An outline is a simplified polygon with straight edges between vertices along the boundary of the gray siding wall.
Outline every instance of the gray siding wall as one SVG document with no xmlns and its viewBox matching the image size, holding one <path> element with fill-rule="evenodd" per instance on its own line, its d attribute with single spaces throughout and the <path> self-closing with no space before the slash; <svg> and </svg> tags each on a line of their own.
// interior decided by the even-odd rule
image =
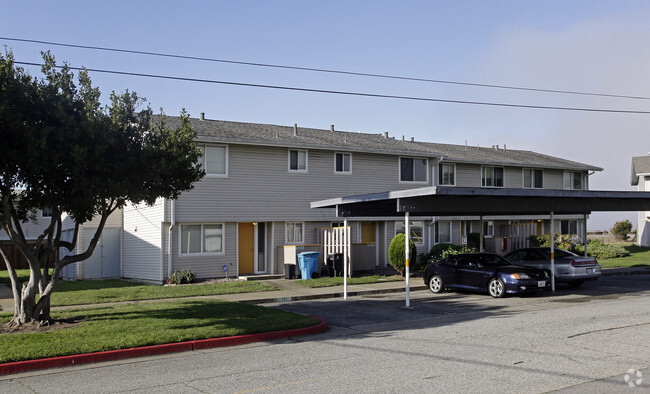
<svg viewBox="0 0 650 394">
<path fill-rule="evenodd" d="M 128 205 L 124 208 L 123 253 L 122 277 L 158 282 L 163 280 L 161 263 L 162 239 L 163 232 L 167 229 L 163 226 L 163 200 L 159 199 L 154 206 L 150 207 L 144 205 L 138 206 Z"/>
<path fill-rule="evenodd" d="M 228 178 L 206 176 L 193 190 L 182 194 L 177 201 L 177 221 L 192 222 L 237 221 L 312 221 L 335 220 L 333 210 L 310 209 L 309 202 L 353 194 L 360 194 L 427 186 L 421 183 L 399 183 L 399 165 L 398 156 L 358 153 L 352 153 L 352 174 L 334 174 L 334 151 L 308 150 L 308 173 L 294 173 L 288 171 L 288 149 L 274 147 L 229 145 Z M 434 165 L 431 159 L 429 165 Z"/>
</svg>

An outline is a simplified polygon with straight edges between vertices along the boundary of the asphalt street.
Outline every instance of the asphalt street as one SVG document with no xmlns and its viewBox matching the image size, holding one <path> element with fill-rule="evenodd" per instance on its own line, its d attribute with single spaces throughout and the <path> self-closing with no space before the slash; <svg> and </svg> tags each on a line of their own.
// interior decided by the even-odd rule
<svg viewBox="0 0 650 394">
<path fill-rule="evenodd" d="M 271 342 L 42 371 L 0 378 L 0 392 L 15 393 L 50 392 L 215 392 L 323 393 L 340 392 L 371 393 L 438 391 L 456 393 L 492 392 L 537 393 L 556 391 L 570 393 L 650 392 L 650 275 L 604 277 L 577 290 L 560 286 L 555 294 L 497 299 L 481 294 L 446 293 L 435 295 L 426 290 L 412 292 L 412 308 L 404 308 L 404 294 L 397 294 L 266 304 L 271 307 L 318 316 L 328 321 L 330 330 L 322 334 Z"/>
</svg>

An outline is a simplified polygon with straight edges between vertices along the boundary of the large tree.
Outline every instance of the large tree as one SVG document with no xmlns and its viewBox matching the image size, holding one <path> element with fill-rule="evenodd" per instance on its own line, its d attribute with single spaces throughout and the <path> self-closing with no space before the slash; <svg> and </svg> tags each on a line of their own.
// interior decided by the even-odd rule
<svg viewBox="0 0 650 394">
<path fill-rule="evenodd" d="M 0 246 L 0 252 L 9 273 L 15 302 L 15 313 L 9 325 L 21 325 L 33 322 L 43 324 L 50 321 L 50 298 L 64 266 L 90 258 L 98 242 L 108 216 L 128 203 L 152 204 L 160 197 L 175 199 L 205 174 L 197 164 L 200 152 L 194 141 L 195 133 L 190 124 L 188 114 L 183 110 L 180 116 L 181 126 L 174 130 L 166 127 L 164 115 L 154 116 L 150 108 L 140 109 L 144 102 L 134 92 L 111 93 L 111 105 L 101 107 L 99 89 L 92 87 L 87 71 L 78 72 L 78 88 L 69 66 L 57 67 L 53 55 L 44 52 L 43 78 L 34 77 L 15 65 L 12 53 L 7 51 L 0 61 L 0 224 L 29 265 L 29 281 L 20 284 L 14 263 L 4 247 Z M 22 227 L 26 222 L 36 220 L 36 211 L 48 208 L 52 213 L 45 230 L 35 239 L 28 239 Z M 97 229 L 86 250 L 74 250 L 80 226 L 94 218 L 98 221 Z M 63 217 L 71 218 L 75 225 L 72 242 L 61 240 Z M 61 247 L 70 251 L 55 259 Z"/>
</svg>

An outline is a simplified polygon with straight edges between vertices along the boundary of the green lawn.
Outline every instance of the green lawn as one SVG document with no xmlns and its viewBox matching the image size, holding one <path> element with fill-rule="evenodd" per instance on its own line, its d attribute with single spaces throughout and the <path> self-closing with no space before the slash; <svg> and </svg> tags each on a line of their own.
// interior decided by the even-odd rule
<svg viewBox="0 0 650 394">
<path fill-rule="evenodd" d="M 313 326 L 318 323 L 317 319 L 273 309 L 253 305 L 215 300 L 185 300 L 181 301 L 165 301 L 149 303 L 125 304 L 88 308 L 52 311 L 53 319 L 67 319 L 82 320 L 81 324 L 73 327 L 45 332 L 33 333 L 13 333 L 0 335 L 0 363 L 103 351 L 204 339 L 232 336 Z M 11 314 L 0 314 L 0 324 L 10 320 Z"/>
<path fill-rule="evenodd" d="M 109 280 L 61 281 L 57 283 L 51 299 L 51 306 L 80 305 L 102 303 L 160 299 L 199 296 L 279 290 L 275 286 L 255 281 L 237 281 L 179 286 L 166 286 L 148 285 L 115 279 Z M 0 271 L 0 282 L 10 285 L 7 271 Z M 20 270 L 18 274 L 21 281 L 28 281 L 28 270 Z"/>
<path fill-rule="evenodd" d="M 343 286 L 343 277 L 322 277 L 317 279 L 299 280 L 295 282 L 306 287 L 313 288 L 326 287 L 339 286 Z M 388 276 L 371 275 L 367 276 L 348 278 L 348 284 L 351 285 L 366 284 L 391 281 L 401 281 L 405 279 L 399 275 Z"/>
<path fill-rule="evenodd" d="M 650 247 L 640 247 L 633 244 L 626 243 L 624 248 L 630 252 L 630 256 L 607 259 L 599 259 L 598 261 L 603 268 L 611 268 L 634 267 L 646 267 L 650 269 Z"/>
</svg>

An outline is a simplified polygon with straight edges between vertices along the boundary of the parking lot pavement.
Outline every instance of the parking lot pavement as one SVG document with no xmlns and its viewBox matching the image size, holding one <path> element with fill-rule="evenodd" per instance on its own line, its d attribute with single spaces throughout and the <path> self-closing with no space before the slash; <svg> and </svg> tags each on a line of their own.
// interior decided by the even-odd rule
<svg viewBox="0 0 650 394">
<path fill-rule="evenodd" d="M 347 300 L 339 299 L 324 299 L 296 302 L 279 302 L 265 305 L 293 312 L 317 316 L 326 320 L 331 328 L 336 327 L 340 329 L 372 330 L 380 326 L 398 326 L 404 321 L 411 322 L 420 318 L 430 325 L 430 316 L 437 316 L 439 321 L 460 320 L 502 314 L 507 315 L 533 309 L 551 309 L 572 304 L 594 302 L 630 297 L 645 296 L 650 295 L 650 276 L 645 275 L 605 276 L 596 281 L 586 282 L 582 287 L 577 289 L 559 284 L 554 293 L 549 291 L 526 296 L 495 299 L 486 294 L 450 292 L 435 295 L 428 290 L 419 290 L 411 292 L 411 308 L 405 308 L 405 297 L 403 293 L 364 295 L 352 297 Z"/>
</svg>

